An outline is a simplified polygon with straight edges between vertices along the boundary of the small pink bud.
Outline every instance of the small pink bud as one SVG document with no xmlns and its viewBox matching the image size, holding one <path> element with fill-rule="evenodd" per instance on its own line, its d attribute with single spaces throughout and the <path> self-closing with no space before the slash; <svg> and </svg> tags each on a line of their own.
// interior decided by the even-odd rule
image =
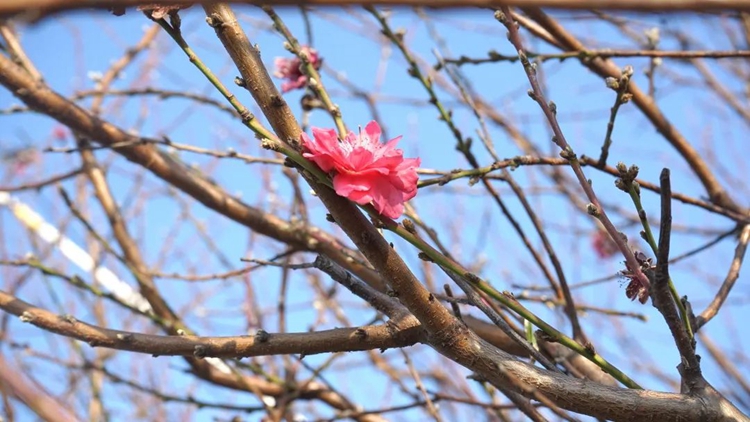
<svg viewBox="0 0 750 422">
<path fill-rule="evenodd" d="M 614 241 L 610 237 L 608 233 L 602 230 L 597 230 L 592 239 L 592 246 L 597 255 L 601 259 L 605 259 L 614 256 L 618 252 L 618 248 Z"/>
<path fill-rule="evenodd" d="M 282 94 L 292 90 L 304 88 L 307 83 L 307 76 L 299 69 L 302 63 L 299 57 L 295 56 L 290 58 L 277 57 L 274 62 L 275 68 L 274 76 L 286 80 L 281 86 Z M 309 61 L 316 70 L 320 69 L 322 64 L 322 60 L 315 49 L 305 46 L 301 48 L 301 52 L 306 55 Z"/>
<path fill-rule="evenodd" d="M 58 125 L 54 127 L 52 131 L 52 135 L 54 139 L 61 142 L 66 140 L 68 136 L 68 132 L 64 126 Z"/>
</svg>

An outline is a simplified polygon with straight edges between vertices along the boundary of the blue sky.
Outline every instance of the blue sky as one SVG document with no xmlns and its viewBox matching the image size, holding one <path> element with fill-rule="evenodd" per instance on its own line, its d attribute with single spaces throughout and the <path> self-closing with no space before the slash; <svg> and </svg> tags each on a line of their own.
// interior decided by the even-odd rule
<svg viewBox="0 0 750 422">
<path fill-rule="evenodd" d="M 426 93 L 407 73 L 400 52 L 379 42 L 372 17 L 356 8 L 347 13 L 327 8 L 311 14 L 314 44 L 329 67 L 337 70 L 364 91 L 374 91 L 383 99 L 378 108 L 390 136 L 404 135 L 401 145 L 407 156 L 420 156 L 424 168 L 447 170 L 468 167 L 445 124 L 436 119 L 437 111 L 425 103 Z M 268 258 L 284 250 L 284 246 L 258 236 L 197 204 L 190 207 L 191 216 L 205 225 L 220 254 L 200 242 L 203 235 L 187 224 L 175 224 L 186 196 L 169 192 L 163 182 L 148 174 L 134 179 L 133 164 L 102 150 L 96 157 L 109 164 L 109 181 L 151 266 L 170 259 L 162 271 L 213 273 L 241 267 L 240 257 Z M 413 202 L 424 221 L 436 227 L 454 255 L 466 265 L 480 264 L 480 274 L 500 289 L 545 283 L 514 231 L 480 186 L 458 181 L 443 187 L 425 188 Z M 102 12 L 65 15 L 20 28 L 23 46 L 50 86 L 64 96 L 95 87 L 92 78 L 106 69 L 153 24 L 133 10 L 118 18 Z M 687 79 L 682 86 L 657 77 L 657 101 L 669 119 L 704 155 L 724 168 L 718 175 L 737 201 L 747 207 L 747 186 L 744 182 L 747 125 L 705 88 L 689 89 L 698 74 L 688 67 L 669 60 L 665 67 Z M 578 302 L 648 315 L 649 323 L 590 314 L 581 318 L 599 352 L 647 388 L 671 390 L 663 381 L 632 365 L 633 342 L 644 346 L 642 364 L 653 364 L 675 378 L 678 356 L 664 322 L 651 306 L 628 302 L 618 279 L 574 292 Z M 104 105 L 106 120 L 149 137 L 167 134 L 173 141 L 221 150 L 231 148 L 249 155 L 269 156 L 242 125 L 217 109 L 177 99 L 108 98 Z M 563 132 L 578 154 L 598 156 L 614 94 L 575 60 L 545 62 L 542 75 L 548 97 L 556 102 Z M 622 268 L 621 259 L 597 260 L 589 244 L 594 223 L 549 189 L 553 183 L 537 169 L 517 169 L 513 174 L 520 185 L 539 189 L 530 199 L 546 226 L 571 284 L 613 274 Z M 674 191 L 702 198 L 706 193 L 678 155 L 633 105 L 624 105 L 618 117 L 610 159 L 640 166 L 642 178 L 656 182 L 663 166 L 671 168 Z M 243 310 L 246 288 L 237 280 L 190 284 L 166 278 L 158 283 L 176 309 L 184 311 L 187 323 L 203 335 L 239 335 L 249 329 Z M 549 155 L 557 155 L 537 105 L 525 93 L 529 86 L 519 64 L 500 63 L 461 67 L 478 93 L 517 125 L 518 129 Z M 291 190 L 280 169 L 180 152 L 180 159 L 203 168 L 228 191 L 259 207 L 288 219 L 287 201 Z M 222 100 L 165 34 L 159 34 L 155 46 L 131 64 L 114 88 L 149 87 L 203 94 Z M 429 12 L 454 56 L 484 57 L 489 50 L 513 55 L 503 27 L 486 10 Z M 698 312 L 709 302 L 727 271 L 735 247 L 732 237 L 705 253 L 672 266 L 672 274 L 681 294 L 687 294 Z M 251 396 L 200 385 L 179 373 L 185 366 L 179 358 L 158 358 L 149 375 L 136 361 L 142 357 L 122 354 L 114 360 L 119 373 L 144 379 L 165 377 L 161 385 L 178 395 L 203 393 L 216 401 L 257 404 Z M 350 354 L 341 359 L 346 369 L 330 381 L 368 409 L 406 402 L 407 397 L 383 388 L 384 376 L 367 367 L 365 354 Z M 196 52 L 257 116 L 261 114 L 248 94 L 231 83 L 237 73 L 197 6 L 182 13 L 184 35 Z M 739 323 L 749 317 L 747 277 L 741 274 L 731 299 L 705 331 L 729 353 L 748 349 L 748 339 L 737 335 Z M 61 146 L 50 134 L 57 123 L 39 114 L 0 115 L 1 148 Z M 80 296 L 54 281 L 36 277 L 17 293 L 24 300 L 49 306 L 53 289 L 67 310 L 83 321 L 92 316 Z M 715 49 L 731 49 L 725 37 L 709 37 L 717 24 L 688 15 L 659 18 L 633 15 L 638 28 L 691 29 L 695 38 Z M 270 68 L 275 56 L 287 56 L 280 36 L 270 31 L 258 9 L 237 7 L 242 24 Z M 291 277 L 289 331 L 305 331 L 317 315 L 304 273 Z M 633 48 L 611 24 L 579 19 L 566 25 L 591 47 Z M 392 27 L 405 29 L 408 46 L 431 65 L 435 62 L 426 27 L 414 13 L 400 9 L 392 13 Z M 695 208 L 674 204 L 674 224 L 720 233 L 733 227 L 731 221 Z M 329 74 L 323 77 L 350 128 L 365 125 L 371 118 L 365 103 L 351 97 Z M 7 211 L 1 210 L 3 258 L 15 259 L 36 247 Z M 3 180 L 2 186 L 59 174 L 80 164 L 76 154 L 45 153 L 42 163 L 21 178 Z M 51 189 L 17 194 L 50 221 L 61 221 L 68 212 L 57 193 Z M 281 270 L 267 269 L 253 273 L 251 281 L 264 309 L 274 308 Z M 628 198 L 614 187 L 612 177 L 585 169 L 602 201 L 634 212 Z M 18 340 L 50 352 L 65 342 L 13 321 L 12 331 Z M 473 134 L 479 126 L 470 111 L 459 107 L 447 92 L 439 91 L 464 133 Z M 677 231 L 673 237 L 672 255 L 691 250 L 711 238 Z M 498 155 L 509 158 L 521 153 L 500 128 L 489 124 Z M 310 194 L 306 197 L 313 223 L 344 238 L 342 233 L 325 220 L 324 207 Z M 52 392 L 64 380 L 59 369 L 38 360 L 37 375 Z M 504 185 L 498 184 L 510 209 L 528 234 L 534 230 L 517 201 Z M 298 10 L 286 9 L 280 14 L 297 37 L 305 43 L 304 23 Z M 563 330 L 570 331 L 561 312 L 531 303 L 529 307 Z M 422 346 L 408 349 L 412 360 L 425 367 L 441 358 Z M 618 65 L 633 64 L 635 81 L 644 86 L 648 59 L 616 59 Z M 425 270 L 409 245 L 392 238 L 419 277 Z M 704 351 L 706 377 L 718 387 L 727 386 Z M 105 403 L 124 407 L 117 393 L 129 390 L 115 385 L 105 387 Z M 644 192 L 644 206 L 650 216 L 659 216 L 659 196 Z M 83 245 L 86 231 L 74 221 L 65 227 L 66 234 Z M 374 314 L 361 308 L 347 313 L 353 324 L 365 324 Z M 109 233 L 93 198 L 87 198 L 93 218 L 102 232 Z M 312 126 L 333 127 L 331 120 L 320 111 L 309 116 Z M 193 414 L 193 420 L 208 420 L 228 413 L 204 409 Z M 7 91 L 0 89 L 0 110 L 18 103 Z M 62 271 L 77 272 L 55 252 L 50 259 Z M 492 161 L 474 135 L 478 160 L 486 165 Z M 527 38 L 530 50 L 554 53 L 554 49 Z M 299 117 L 300 91 L 285 95 Z M 110 309 L 110 327 L 120 328 L 121 310 Z M 272 314 L 262 321 L 266 331 L 276 331 L 276 321 Z M 126 272 L 110 257 L 104 260 L 127 280 Z M 639 226 L 621 228 L 636 243 Z M 403 412 L 400 420 L 419 420 L 418 412 Z M 736 78 L 726 77 L 730 89 L 742 92 Z M 403 359 L 397 350 L 384 354 L 398 364 Z M 310 356 L 304 361 L 314 366 L 328 356 Z M 2 272 L 5 284 L 18 273 L 7 269 Z M 679 48 L 667 35 L 661 48 Z M 340 290 L 341 300 L 350 304 L 358 301 Z M 627 333 L 618 344 L 613 328 Z M 431 270 L 439 286 L 448 281 Z M 112 419 L 127 420 L 125 408 Z M 330 318 L 321 328 L 341 325 Z M 382 55 L 391 55 L 385 67 L 380 63 Z M 530 234 L 533 244 L 542 249 L 537 237 Z M 72 192 L 76 185 L 66 181 L 65 188 Z M 193 306 L 195 298 L 203 298 L 201 306 Z"/>
</svg>

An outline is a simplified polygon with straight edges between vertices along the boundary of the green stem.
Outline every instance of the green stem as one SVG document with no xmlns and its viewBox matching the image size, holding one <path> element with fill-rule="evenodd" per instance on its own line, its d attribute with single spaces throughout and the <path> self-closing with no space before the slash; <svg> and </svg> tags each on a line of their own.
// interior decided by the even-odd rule
<svg viewBox="0 0 750 422">
<path fill-rule="evenodd" d="M 630 388 L 641 389 L 638 384 L 590 348 L 585 347 L 576 341 L 560 332 L 524 307 L 508 293 L 500 293 L 486 282 L 473 275 L 460 265 L 449 259 L 412 233 L 396 222 L 389 221 L 385 223 L 386 228 L 416 247 L 432 260 L 449 269 L 457 275 L 468 277 L 476 287 L 515 312 L 536 326 L 553 339 L 590 360 L 623 384 Z M 320 182 L 332 188 L 331 178 L 314 164 L 303 157 L 300 153 L 285 145 L 272 134 L 260 126 L 246 109 L 196 56 L 178 32 L 163 20 L 158 23 L 167 31 L 189 57 L 191 62 L 201 71 L 243 117 L 243 122 L 262 139 L 264 147 L 279 152 L 310 173 Z M 301 47 L 280 19 L 271 8 L 265 7 L 264 11 L 271 17 L 277 30 L 284 35 L 293 52 L 299 56 L 303 64 L 302 69 L 308 77 L 316 82 L 309 84 L 324 103 L 333 117 L 340 135 L 345 136 L 347 132 L 337 106 L 333 104 L 320 80 L 320 76 L 304 55 L 300 55 Z M 420 73 L 415 61 L 411 65 L 424 87 L 434 96 L 434 91 L 431 82 Z M 372 205 L 361 206 L 372 218 L 384 220 Z M 450 114 L 435 97 L 441 117 L 448 122 L 452 122 Z M 492 165 L 487 168 L 477 169 L 479 173 L 491 171 Z M 379 20 L 383 18 L 373 10 L 374 14 Z M 459 147 L 468 148 L 463 142 Z"/>
<path fill-rule="evenodd" d="M 430 260 L 460 276 L 465 277 L 477 288 L 499 302 L 536 326 L 555 341 L 565 346 L 593 362 L 603 370 L 629 388 L 642 389 L 638 384 L 592 349 L 588 348 L 562 333 L 544 321 L 522 305 L 508 292 L 499 292 L 488 283 L 470 272 L 459 264 L 448 258 L 401 225 L 394 222 L 384 224 L 386 228 L 422 251 Z M 362 207 L 373 216 L 377 216 L 382 220 L 371 206 Z"/>
<path fill-rule="evenodd" d="M 265 128 L 255 117 L 222 83 L 194 52 L 182 36 L 180 31 L 174 28 L 164 19 L 155 20 L 170 36 L 174 40 L 187 56 L 192 64 L 197 68 L 234 108 L 241 118 L 243 123 L 257 135 L 261 139 L 265 139 L 276 140 L 277 138 L 274 134 Z"/>
<path fill-rule="evenodd" d="M 324 105 L 334 121 L 341 139 L 345 138 L 348 132 L 342 118 L 341 112 L 338 106 L 333 103 L 323 84 L 319 73 L 306 55 L 302 53 L 302 47 L 284 23 L 282 19 L 275 13 L 274 9 L 268 6 L 263 6 L 263 11 L 270 17 L 273 22 L 274 28 L 286 39 L 290 51 L 300 58 L 302 63 L 301 70 L 308 78 L 308 86 L 316 95 Z"/>
<path fill-rule="evenodd" d="M 460 276 L 467 277 L 474 282 L 474 286 L 502 304 L 516 312 L 555 340 L 587 358 L 599 366 L 606 372 L 630 388 L 640 388 L 637 384 L 618 369 L 606 361 L 590 347 L 586 348 L 576 341 L 560 332 L 539 318 L 515 300 L 510 293 L 500 293 L 490 285 L 469 272 L 458 264 L 443 255 L 402 226 L 395 224 L 386 224 L 386 228 L 403 238 L 419 249 L 430 259 Z M 461 151 L 475 169 L 456 173 L 460 177 L 473 176 L 474 171 L 478 177 L 484 175 L 503 164 L 495 163 L 486 167 L 480 167 L 470 150 L 471 142 L 465 141 L 454 121 L 450 112 L 438 98 L 430 78 L 421 71 L 416 60 L 410 53 L 403 42 L 403 37 L 392 30 L 385 17 L 370 5 L 364 8 L 371 13 L 380 24 L 383 34 L 391 40 L 401 52 L 409 65 L 409 74 L 420 82 L 428 94 L 430 103 L 436 107 L 439 113 L 439 118 L 447 124 L 457 141 L 457 150 Z M 417 186 L 422 187 L 453 178 L 453 174 L 443 178 L 433 179 Z"/>
</svg>

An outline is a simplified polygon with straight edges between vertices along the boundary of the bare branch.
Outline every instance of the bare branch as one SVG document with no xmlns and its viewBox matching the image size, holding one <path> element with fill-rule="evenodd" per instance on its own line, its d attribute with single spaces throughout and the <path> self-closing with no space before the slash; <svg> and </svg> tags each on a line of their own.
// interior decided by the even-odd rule
<svg viewBox="0 0 750 422">
<path fill-rule="evenodd" d="M 181 356 L 199 358 L 213 357 L 234 358 L 283 354 L 297 354 L 308 355 L 335 352 L 394 348 L 412 345 L 420 341 L 422 329 L 413 320 L 401 328 L 394 326 L 370 326 L 355 328 L 343 328 L 310 333 L 268 333 L 261 330 L 253 336 L 215 337 L 200 337 L 183 335 L 165 336 L 145 334 L 102 328 L 79 321 L 71 315 L 57 315 L 29 304 L 0 290 L 0 308 L 42 329 L 88 343 L 91 347 L 103 347 L 161 356 Z"/>
<path fill-rule="evenodd" d="M 715 317 L 726 300 L 739 275 L 750 238 L 750 225 L 745 225 L 740 233 L 739 239 L 729 271 L 725 279 L 715 297 L 702 313 L 697 318 L 697 324 L 696 331 L 703 327 L 708 322 Z"/>
</svg>

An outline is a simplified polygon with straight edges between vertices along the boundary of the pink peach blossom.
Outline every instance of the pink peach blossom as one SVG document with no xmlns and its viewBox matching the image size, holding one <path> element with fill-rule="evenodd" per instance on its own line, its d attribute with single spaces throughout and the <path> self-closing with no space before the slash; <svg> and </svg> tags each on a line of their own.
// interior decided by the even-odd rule
<svg viewBox="0 0 750 422">
<path fill-rule="evenodd" d="M 288 80 L 281 84 L 282 93 L 305 87 L 307 83 L 307 76 L 300 71 L 301 61 L 297 56 L 290 58 L 285 58 L 279 57 L 275 58 L 274 64 L 276 69 L 274 73 L 275 77 Z M 322 66 L 322 60 L 315 49 L 305 46 L 300 50 L 306 54 L 310 62 L 317 71 Z"/>
<path fill-rule="evenodd" d="M 602 259 L 609 258 L 617 254 L 619 250 L 615 242 L 611 238 L 607 232 L 598 229 L 592 238 L 592 245 L 594 250 L 599 258 Z"/>
<path fill-rule="evenodd" d="M 415 170 L 421 163 L 419 158 L 403 158 L 403 150 L 395 148 L 400 136 L 391 140 L 384 144 L 380 143 L 381 129 L 377 122 L 372 121 L 358 134 L 350 133 L 340 142 L 334 129 L 312 128 L 313 140 L 303 132 L 301 138 L 303 145 L 307 150 L 303 155 L 315 163 L 325 172 L 333 172 L 333 185 L 337 194 L 362 205 L 372 202 L 376 210 L 384 216 L 395 219 L 402 215 L 404 210 L 404 203 L 416 195 L 418 176 Z"/>
<path fill-rule="evenodd" d="M 68 132 L 65 126 L 59 125 L 57 125 L 53 128 L 52 133 L 52 137 L 56 140 L 62 142 L 66 141 L 66 140 L 68 136 Z"/>
</svg>

